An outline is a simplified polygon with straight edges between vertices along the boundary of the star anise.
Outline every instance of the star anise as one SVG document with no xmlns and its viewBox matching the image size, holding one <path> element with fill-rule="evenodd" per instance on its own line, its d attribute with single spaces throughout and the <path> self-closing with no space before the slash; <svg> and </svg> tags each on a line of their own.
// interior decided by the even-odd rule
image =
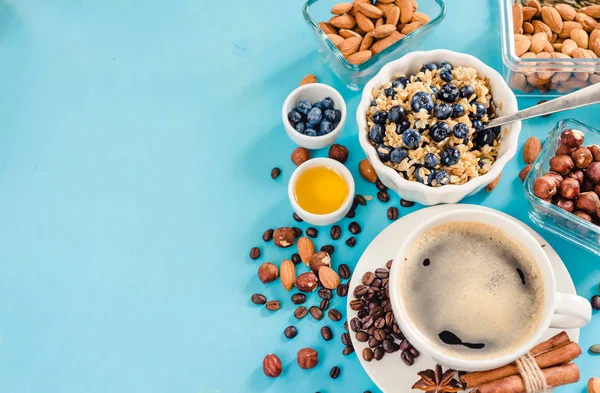
<svg viewBox="0 0 600 393">
<path fill-rule="evenodd" d="M 412 386 L 413 389 L 417 389 L 429 393 L 453 393 L 462 390 L 462 386 L 454 377 L 458 371 L 449 368 L 446 372 L 442 373 L 442 368 L 440 365 L 436 365 L 435 371 L 430 369 L 425 370 L 418 373 L 421 379 Z"/>
</svg>

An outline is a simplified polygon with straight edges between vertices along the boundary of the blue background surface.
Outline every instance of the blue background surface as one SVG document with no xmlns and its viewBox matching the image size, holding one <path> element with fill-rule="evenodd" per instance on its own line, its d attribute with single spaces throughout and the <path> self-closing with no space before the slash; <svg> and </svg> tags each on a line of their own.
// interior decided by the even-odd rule
<svg viewBox="0 0 600 393">
<path fill-rule="evenodd" d="M 348 392 L 377 391 L 353 355 L 342 358 L 341 323 L 334 324 L 335 339 L 326 344 L 319 336 L 320 325 L 307 318 L 297 323 L 299 336 L 288 342 L 281 333 L 293 320 L 293 306 L 277 281 L 264 288 L 255 275 L 260 262 L 249 260 L 248 250 L 260 244 L 264 260 L 279 262 L 293 251 L 263 246 L 260 234 L 267 228 L 294 224 L 285 185 L 294 167 L 289 158 L 294 146 L 282 129 L 280 110 L 283 100 L 306 73 L 313 73 L 342 92 L 352 115 L 359 102 L 358 93 L 345 89 L 320 59 L 301 13 L 302 1 L 264 1 L 0 0 L 0 365 L 0 391 L 4 393 L 41 392 L 170 392 L 193 393 L 258 392 Z M 470 53 L 498 69 L 501 65 L 497 3 L 492 0 L 448 0 L 448 14 L 440 26 L 422 42 L 421 49 L 445 48 Z M 481 193 L 464 201 L 502 210 L 530 224 L 517 172 L 523 164 L 520 155 L 507 166 L 501 183 L 492 194 Z M 582 296 L 595 295 L 600 277 L 599 258 L 541 230 L 563 258 Z M 399 204 L 395 195 L 387 206 L 375 200 L 357 212 L 357 221 L 364 227 L 353 250 L 342 244 L 348 233 L 338 242 L 334 262 L 354 265 L 364 248 L 387 224 L 386 207 Z M 363 154 L 357 143 L 356 128 L 351 115 L 339 142 L 351 148 L 348 165 L 355 174 Z M 583 392 L 586 380 L 600 371 L 600 357 L 585 354 L 579 360 L 583 381 L 559 392 Z M 294 354 L 303 346 L 314 346 L 321 354 L 320 366 L 310 371 L 298 370 Z M 280 355 L 285 367 L 283 376 L 273 381 L 262 375 L 262 358 L 271 351 Z M 520 143 L 533 134 L 543 138 L 561 115 L 525 122 Z M 273 314 L 250 303 L 249 296 L 258 291 L 283 302 L 282 310 Z M 592 324 L 582 330 L 581 347 L 600 342 L 600 317 L 596 311 Z M 597 107 L 573 111 L 565 115 L 598 126 Z M 376 195 L 375 187 L 356 176 L 357 193 Z M 327 376 L 333 365 L 342 366 L 342 376 L 335 382 Z M 273 182 L 269 172 L 274 165 L 282 168 L 283 175 Z M 316 241 L 318 246 L 331 242 L 326 228 Z M 520 99 L 521 108 L 535 104 L 536 99 Z M 332 306 L 344 311 L 344 301 L 337 298 Z M 402 216 L 421 206 L 401 210 Z"/>
</svg>

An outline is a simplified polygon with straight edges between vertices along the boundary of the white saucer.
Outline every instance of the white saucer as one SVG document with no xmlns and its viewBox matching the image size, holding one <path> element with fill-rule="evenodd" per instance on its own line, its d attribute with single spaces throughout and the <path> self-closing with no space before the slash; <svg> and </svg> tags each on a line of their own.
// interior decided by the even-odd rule
<svg viewBox="0 0 600 393">
<path fill-rule="evenodd" d="M 439 205 L 416 211 L 398 220 L 387 227 L 372 241 L 363 254 L 355 267 L 349 290 L 347 310 L 348 321 L 358 314 L 349 307 L 349 302 L 354 299 L 352 294 L 356 286 L 361 283 L 363 273 L 383 267 L 387 261 L 394 258 L 398 248 L 400 240 L 409 233 L 417 225 L 425 219 L 437 214 L 453 209 L 457 205 Z M 400 352 L 385 355 L 381 361 L 365 362 L 362 357 L 362 351 L 367 345 L 356 340 L 351 332 L 352 341 L 358 358 L 365 371 L 383 393 L 403 393 L 411 391 L 411 387 L 418 379 L 417 372 L 426 369 L 431 369 L 435 367 L 435 363 L 432 358 L 422 354 L 417 358 L 414 365 L 410 367 L 406 366 L 400 358 Z M 523 223 L 506 215 L 521 225 L 533 235 L 542 245 L 550 260 L 557 280 L 557 291 L 575 295 L 576 291 L 572 280 L 563 262 L 551 246 L 537 233 Z M 572 341 L 579 342 L 579 329 L 572 329 L 567 331 Z M 544 341 L 560 331 L 555 329 L 548 329 L 544 337 Z M 481 209 L 484 207 L 465 205 L 461 204 L 461 208 Z"/>
</svg>

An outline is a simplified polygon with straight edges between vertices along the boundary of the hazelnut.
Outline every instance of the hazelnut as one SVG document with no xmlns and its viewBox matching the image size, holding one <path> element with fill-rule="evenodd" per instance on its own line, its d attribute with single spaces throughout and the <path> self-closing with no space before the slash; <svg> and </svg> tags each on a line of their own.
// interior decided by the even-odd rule
<svg viewBox="0 0 600 393">
<path fill-rule="evenodd" d="M 318 273 L 320 267 L 324 266 L 326 267 L 330 267 L 331 265 L 331 260 L 330 256 L 327 252 L 323 251 L 319 251 L 319 252 L 313 254 L 310 260 L 309 265 L 310 269 L 315 273 Z"/>
<path fill-rule="evenodd" d="M 580 184 L 576 179 L 572 178 L 566 178 L 561 182 L 560 187 L 560 195 L 567 199 L 574 199 L 578 197 L 580 193 Z"/>
<path fill-rule="evenodd" d="M 592 191 L 581 193 L 579 197 L 576 202 L 576 205 L 579 209 L 589 213 L 597 211 L 600 206 L 600 199 L 598 195 Z"/>
<path fill-rule="evenodd" d="M 377 175 L 374 169 L 369 160 L 365 158 L 365 159 L 361 160 L 359 164 L 359 172 L 364 179 L 374 184 L 377 180 Z"/>
<path fill-rule="evenodd" d="M 302 147 L 298 147 L 292 152 L 291 159 L 293 163 L 297 166 L 298 166 L 307 161 L 310 159 L 310 153 L 307 149 Z"/>
<path fill-rule="evenodd" d="M 575 211 L 574 214 L 575 215 L 580 218 L 586 221 L 591 222 L 592 222 L 592 218 L 591 217 L 588 213 L 581 211 Z"/>
<path fill-rule="evenodd" d="M 600 146 L 596 145 L 589 145 L 588 148 L 592 154 L 593 156 L 593 161 L 600 161 Z"/>
<path fill-rule="evenodd" d="M 600 162 L 592 162 L 588 167 L 586 171 L 587 178 L 592 182 L 595 184 L 600 184 Z"/>
<path fill-rule="evenodd" d="M 600 196 L 600 185 L 597 185 L 595 186 L 593 191 Z"/>
<path fill-rule="evenodd" d="M 547 175 L 545 175 L 535 180 L 534 186 L 534 194 L 540 198 L 546 199 L 556 194 L 557 190 L 557 187 L 555 179 Z"/>
<path fill-rule="evenodd" d="M 592 152 L 586 147 L 579 147 L 570 154 L 577 168 L 586 169 L 593 160 Z"/>
<path fill-rule="evenodd" d="M 317 351 L 311 348 L 304 348 L 299 350 L 297 354 L 297 361 L 300 368 L 305 369 L 311 369 L 315 367 L 318 363 L 318 355 Z"/>
<path fill-rule="evenodd" d="M 285 248 L 289 247 L 294 244 L 295 240 L 295 233 L 293 229 L 289 227 L 276 228 L 273 234 L 273 241 L 276 246 L 281 248 Z"/>
<path fill-rule="evenodd" d="M 330 146 L 328 155 L 329 157 L 342 163 L 346 162 L 348 158 L 348 150 L 345 146 L 338 144 L 334 144 Z"/>
<path fill-rule="evenodd" d="M 278 275 L 278 270 L 277 266 L 269 262 L 265 262 L 259 267 L 258 272 L 258 276 L 261 282 L 265 284 L 272 282 L 277 279 Z"/>
<path fill-rule="evenodd" d="M 570 155 L 573 149 L 570 148 L 562 144 L 556 149 L 555 155 Z"/>
<path fill-rule="evenodd" d="M 573 212 L 575 208 L 575 203 L 571 200 L 570 200 L 563 198 L 559 198 L 556 203 L 557 206 L 562 209 L 568 212 Z"/>
<path fill-rule="evenodd" d="M 583 144 L 584 140 L 584 135 L 581 131 L 573 129 L 569 129 L 562 132 L 561 136 L 561 140 L 562 144 L 563 144 L 569 148 L 574 149 L 579 147 Z"/>
<path fill-rule="evenodd" d="M 554 179 L 556 184 L 557 189 L 558 188 L 563 180 L 563 177 L 559 174 L 555 172 L 551 171 L 548 172 L 544 174 L 544 176 L 548 176 Z"/>
<path fill-rule="evenodd" d="M 578 169 L 577 169 L 575 170 L 574 170 L 570 173 L 568 175 L 569 178 L 573 178 L 577 180 L 581 186 L 584 180 L 584 174 L 582 170 Z"/>
<path fill-rule="evenodd" d="M 580 187 L 582 193 L 583 192 L 593 191 L 595 186 L 594 187 L 594 183 L 592 182 L 586 177 Z"/>
<path fill-rule="evenodd" d="M 530 164 L 526 166 L 519 172 L 519 176 L 520 180 L 524 182 L 525 180 L 532 168 L 532 165 Z"/>
<path fill-rule="evenodd" d="M 567 155 L 560 155 L 552 158 L 549 163 L 551 170 L 558 173 L 562 175 L 566 175 L 573 169 L 574 165 L 573 159 Z"/>
<path fill-rule="evenodd" d="M 313 292 L 317 287 L 317 281 L 318 281 L 317 277 L 314 273 L 310 272 L 300 274 L 296 279 L 296 283 L 295 284 L 297 289 L 303 292 Z"/>
<path fill-rule="evenodd" d="M 264 357 L 263 363 L 263 371 L 266 376 L 272 378 L 277 378 L 282 372 L 282 365 L 281 361 L 277 355 L 273 354 L 269 354 Z"/>
</svg>

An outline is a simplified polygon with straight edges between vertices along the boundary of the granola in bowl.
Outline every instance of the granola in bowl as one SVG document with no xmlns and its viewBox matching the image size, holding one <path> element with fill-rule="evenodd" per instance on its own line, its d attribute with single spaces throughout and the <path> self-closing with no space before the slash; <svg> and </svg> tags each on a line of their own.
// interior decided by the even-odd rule
<svg viewBox="0 0 600 393">
<path fill-rule="evenodd" d="M 422 183 L 428 186 L 437 187 L 449 184 L 460 185 L 487 173 L 499 154 L 501 138 L 500 128 L 486 129 L 485 125 L 496 116 L 497 107 L 490 92 L 490 79 L 480 75 L 474 68 L 466 66 L 454 66 L 448 62 L 423 64 L 415 75 L 399 75 L 379 87 L 373 87 L 370 96 L 371 104 L 366 113 L 367 130 L 370 144 L 375 148 L 381 161 L 395 170 L 405 179 Z"/>
</svg>

